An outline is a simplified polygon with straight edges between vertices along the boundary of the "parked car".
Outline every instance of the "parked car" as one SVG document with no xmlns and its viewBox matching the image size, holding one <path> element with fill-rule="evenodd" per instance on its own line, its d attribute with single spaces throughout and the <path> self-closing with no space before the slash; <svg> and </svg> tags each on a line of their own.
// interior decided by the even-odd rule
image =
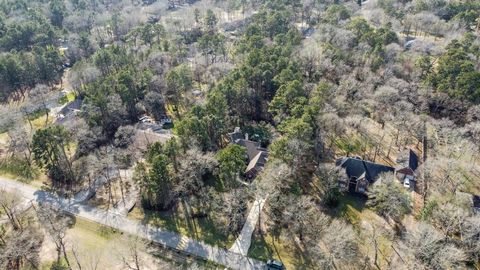
<svg viewBox="0 0 480 270">
<path fill-rule="evenodd" d="M 160 122 L 164 124 L 171 124 L 173 122 L 171 118 L 167 117 L 163 117 L 165 118 L 162 118 Z"/>
<path fill-rule="evenodd" d="M 410 179 L 409 178 L 405 178 L 404 183 L 404 187 L 408 189 L 410 189 L 411 185 Z"/>
<path fill-rule="evenodd" d="M 266 270 L 284 270 L 286 269 L 284 265 L 281 261 L 275 260 L 268 260 L 266 266 Z"/>
</svg>

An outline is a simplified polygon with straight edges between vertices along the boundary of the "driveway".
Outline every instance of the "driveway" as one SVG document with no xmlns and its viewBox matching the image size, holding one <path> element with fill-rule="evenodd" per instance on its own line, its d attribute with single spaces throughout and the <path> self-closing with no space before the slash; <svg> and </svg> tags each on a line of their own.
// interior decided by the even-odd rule
<svg viewBox="0 0 480 270">
<path fill-rule="evenodd" d="M 2 177 L 0 177 L 0 188 L 19 195 L 36 203 L 48 203 L 55 206 L 59 209 L 67 212 L 79 217 L 111 227 L 127 233 L 147 239 L 157 244 L 169 247 L 194 256 L 208 260 L 232 269 L 246 270 L 255 269 L 263 269 L 264 263 L 247 257 L 241 254 L 224 249 L 208 245 L 200 241 L 188 238 L 179 234 L 133 220 L 121 215 L 76 202 L 72 199 L 67 199 L 61 198 L 51 193 Z"/>
<path fill-rule="evenodd" d="M 251 243 L 251 238 L 260 214 L 266 201 L 266 198 L 257 198 L 253 204 L 251 208 L 250 212 L 240 234 L 233 245 L 229 250 L 232 252 L 238 253 L 247 256 Z"/>
</svg>

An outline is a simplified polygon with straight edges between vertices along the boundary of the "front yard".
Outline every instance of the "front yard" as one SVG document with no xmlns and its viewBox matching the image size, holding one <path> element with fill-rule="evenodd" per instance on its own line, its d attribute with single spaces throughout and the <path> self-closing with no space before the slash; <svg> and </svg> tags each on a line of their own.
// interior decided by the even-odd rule
<svg viewBox="0 0 480 270">
<path fill-rule="evenodd" d="M 135 219 L 140 220 L 145 223 L 157 226 L 169 231 L 176 232 L 182 235 L 198 240 L 202 241 L 208 244 L 224 248 L 229 248 L 234 242 L 236 238 L 232 235 L 227 235 L 222 231 L 215 227 L 214 221 L 207 217 L 203 217 L 190 219 L 185 216 L 183 207 L 181 205 L 169 211 L 150 211 L 141 209 L 141 207 L 137 206 L 130 212 L 129 217 Z"/>
<path fill-rule="evenodd" d="M 287 244 L 287 240 L 280 237 L 280 239 L 275 238 L 269 234 L 264 234 L 263 238 L 259 233 L 257 229 L 252 236 L 252 243 L 248 252 L 248 256 L 262 261 L 266 261 L 271 259 L 275 259 L 283 262 L 287 269 L 314 269 L 306 255 L 299 247 L 294 246 Z"/>
</svg>

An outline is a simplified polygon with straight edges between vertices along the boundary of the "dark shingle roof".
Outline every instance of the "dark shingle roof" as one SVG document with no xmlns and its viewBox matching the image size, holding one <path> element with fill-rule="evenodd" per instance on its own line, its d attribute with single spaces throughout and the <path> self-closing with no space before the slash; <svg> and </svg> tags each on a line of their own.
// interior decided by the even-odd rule
<svg viewBox="0 0 480 270">
<path fill-rule="evenodd" d="M 256 154 L 257 155 L 260 151 L 261 153 L 260 144 L 257 142 L 241 139 L 236 141 L 236 143 L 246 148 L 249 161 L 255 158 Z"/>
<path fill-rule="evenodd" d="M 473 207 L 478 208 L 480 208 L 480 196 L 476 195 L 472 195 Z"/>
<path fill-rule="evenodd" d="M 261 147 L 259 142 L 251 141 L 246 139 L 238 126 L 233 133 L 228 133 L 229 137 L 231 143 L 234 143 L 239 145 L 245 147 L 249 162 L 246 172 L 254 170 L 257 172 L 261 170 L 267 161 L 268 159 L 268 150 Z"/>
<path fill-rule="evenodd" d="M 375 182 L 381 173 L 394 172 L 394 168 L 380 164 L 362 160 L 357 158 L 351 158 L 348 157 L 337 160 L 336 165 L 340 166 L 346 170 L 346 173 L 349 178 L 353 177 L 360 178 L 364 173 L 366 179 L 371 183 Z"/>
<path fill-rule="evenodd" d="M 235 131 L 231 133 L 228 133 L 230 140 L 233 143 L 237 143 L 238 140 L 244 139 L 244 136 L 241 131 L 240 128 L 235 128 Z"/>
<path fill-rule="evenodd" d="M 268 152 L 262 151 L 261 151 L 252 159 L 251 159 L 245 171 L 246 172 L 253 170 L 251 169 L 256 169 L 256 171 L 262 170 L 260 169 L 263 168 L 266 163 L 268 159 Z"/>
<path fill-rule="evenodd" d="M 409 155 L 409 168 L 413 170 L 411 171 L 415 171 L 418 167 L 418 157 L 410 148 Z"/>
</svg>

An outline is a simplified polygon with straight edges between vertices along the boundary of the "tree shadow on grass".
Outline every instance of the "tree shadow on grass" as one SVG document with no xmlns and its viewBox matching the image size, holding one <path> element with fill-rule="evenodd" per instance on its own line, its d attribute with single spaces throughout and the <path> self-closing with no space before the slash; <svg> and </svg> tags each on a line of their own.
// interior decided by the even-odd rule
<svg viewBox="0 0 480 270">
<path fill-rule="evenodd" d="M 171 209 L 166 211 L 159 211 L 143 210 L 144 213 L 142 223 L 157 226 L 163 229 L 183 235 L 206 243 L 211 245 L 215 245 L 223 248 L 228 247 L 234 242 L 233 237 L 226 235 L 216 227 L 213 221 L 208 215 L 206 216 L 191 218 L 186 218 L 181 212 L 181 207 L 176 206 Z"/>
<path fill-rule="evenodd" d="M 164 211 L 156 211 L 152 210 L 142 209 L 143 213 L 143 217 L 142 224 L 148 224 L 163 228 L 163 229 L 174 232 L 181 233 L 181 227 L 179 218 L 175 209 L 172 209 Z"/>
<path fill-rule="evenodd" d="M 271 258 L 275 251 L 274 250 L 267 242 L 264 236 L 259 233 L 256 229 L 252 235 L 252 240 L 251 245 L 248 252 L 248 256 L 259 260 L 266 261 Z"/>
<path fill-rule="evenodd" d="M 309 258 L 302 248 L 298 245 L 297 241 L 293 241 L 295 245 L 291 246 L 294 247 L 294 254 L 293 259 L 291 262 L 291 264 L 295 265 L 295 269 L 314 269 L 311 258 Z"/>
<path fill-rule="evenodd" d="M 367 200 L 367 197 L 364 195 L 348 192 L 350 193 L 345 193 L 343 194 L 339 197 L 337 205 L 333 207 L 327 208 L 327 209 L 326 213 L 333 217 L 339 217 L 344 215 L 348 210 L 350 208 L 356 211 L 361 212 L 365 209 Z"/>
<path fill-rule="evenodd" d="M 273 240 L 272 236 L 268 236 L 260 234 L 257 229 L 252 236 L 252 243 L 248 252 L 248 256 L 265 262 L 271 259 L 276 259 L 281 261 L 285 263 L 288 269 L 315 269 L 312 265 L 311 261 L 302 249 L 296 244 L 292 245 L 284 243 L 281 243 L 278 239 Z"/>
</svg>

